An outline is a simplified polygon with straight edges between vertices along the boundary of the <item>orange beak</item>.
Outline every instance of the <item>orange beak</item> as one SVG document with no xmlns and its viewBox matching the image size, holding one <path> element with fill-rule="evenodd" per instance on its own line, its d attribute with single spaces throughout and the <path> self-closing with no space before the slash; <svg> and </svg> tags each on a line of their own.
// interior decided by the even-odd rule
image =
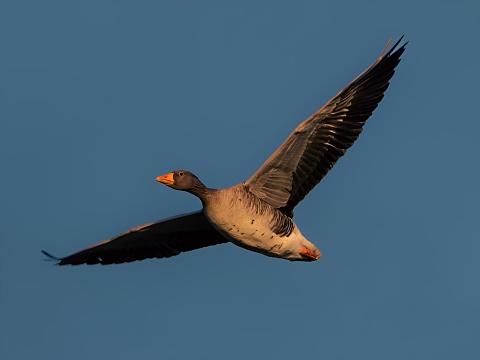
<svg viewBox="0 0 480 360">
<path fill-rule="evenodd" d="M 156 180 L 157 181 L 169 186 L 174 184 L 174 176 L 173 178 L 174 173 L 173 172 L 160 176 L 157 177 Z"/>
</svg>

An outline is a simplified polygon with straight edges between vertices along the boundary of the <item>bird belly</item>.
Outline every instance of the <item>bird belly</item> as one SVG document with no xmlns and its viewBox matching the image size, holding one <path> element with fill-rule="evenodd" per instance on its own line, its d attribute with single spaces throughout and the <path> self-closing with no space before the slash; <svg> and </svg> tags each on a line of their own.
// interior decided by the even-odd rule
<svg viewBox="0 0 480 360">
<path fill-rule="evenodd" d="M 216 212 L 212 216 L 207 212 L 205 212 L 207 218 L 215 228 L 219 232 L 233 243 L 241 247 L 272 257 L 282 258 L 290 260 L 305 260 L 299 253 L 302 244 L 306 242 L 315 249 L 317 248 L 304 238 L 296 226 L 289 236 L 280 236 L 274 233 L 270 228 L 270 223 L 256 214 L 239 214 L 237 213 L 233 216 L 224 212 Z"/>
</svg>

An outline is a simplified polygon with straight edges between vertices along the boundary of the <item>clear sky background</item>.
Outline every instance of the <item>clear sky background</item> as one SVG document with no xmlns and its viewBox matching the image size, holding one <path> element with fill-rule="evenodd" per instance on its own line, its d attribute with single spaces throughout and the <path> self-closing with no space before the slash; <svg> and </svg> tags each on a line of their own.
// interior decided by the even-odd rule
<svg viewBox="0 0 480 360">
<path fill-rule="evenodd" d="M 396 2 L 322 1 L 241 1 L 2 1 L 0 57 L 1 119 L 0 359 L 296 359 L 480 359 L 480 307 L 480 160 L 479 69 L 480 3 L 476 1 Z M 191 170 L 209 187 L 223 188 L 246 180 L 296 127 L 375 60 L 390 37 L 397 39 L 402 35 L 410 42 L 383 101 L 369 120 L 361 137 L 313 192 L 296 208 L 295 219 L 304 234 L 324 252 L 323 260 L 313 263 L 292 263 L 249 252 L 229 244 L 184 254 L 174 258 L 113 266 L 57 267 L 43 260 L 42 248 L 62 257 L 137 225 L 201 208 L 198 199 L 156 183 L 154 177 L 179 168 Z"/>
</svg>

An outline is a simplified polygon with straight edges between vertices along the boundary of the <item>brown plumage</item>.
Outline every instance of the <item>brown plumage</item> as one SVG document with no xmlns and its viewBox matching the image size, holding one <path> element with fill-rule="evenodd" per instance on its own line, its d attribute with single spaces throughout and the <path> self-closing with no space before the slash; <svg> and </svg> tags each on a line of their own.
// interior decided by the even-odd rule
<svg viewBox="0 0 480 360">
<path fill-rule="evenodd" d="M 60 261 L 58 265 L 100 264 L 116 264 L 152 258 L 167 258 L 188 251 L 228 242 L 228 240 L 212 227 L 201 211 L 183 215 L 161 221 L 136 227 L 116 237 L 94 245 L 72 255 L 60 259 L 44 251 L 41 251 L 50 258 Z"/>
<path fill-rule="evenodd" d="M 382 55 L 365 71 L 335 96 L 319 110 L 298 126 L 280 147 L 260 168 L 246 183 L 254 194 L 287 214 L 292 214 L 294 208 L 324 177 L 359 136 L 366 121 L 381 101 L 398 64 L 406 44 L 397 49 L 402 37 L 386 54 Z"/>
</svg>

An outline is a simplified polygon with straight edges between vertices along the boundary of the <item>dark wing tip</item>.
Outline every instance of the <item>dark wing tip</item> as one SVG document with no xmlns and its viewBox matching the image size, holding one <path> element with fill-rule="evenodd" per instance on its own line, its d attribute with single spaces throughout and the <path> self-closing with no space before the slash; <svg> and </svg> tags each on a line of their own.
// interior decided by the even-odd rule
<svg viewBox="0 0 480 360">
<path fill-rule="evenodd" d="M 399 51 L 401 51 L 402 54 L 406 46 L 409 42 L 410 41 L 407 41 L 402 45 L 398 48 L 397 48 L 403 39 L 405 35 L 402 35 L 399 39 L 390 49 L 386 55 L 386 57 L 388 57 L 393 53 Z M 388 47 L 388 44 L 387 45 Z"/>
<path fill-rule="evenodd" d="M 48 256 L 46 257 L 48 258 L 43 260 L 50 261 L 61 261 L 62 259 L 55 256 L 51 254 L 44 250 L 41 250 L 42 253 L 46 256 Z M 59 263 L 56 264 L 59 265 Z"/>
</svg>

